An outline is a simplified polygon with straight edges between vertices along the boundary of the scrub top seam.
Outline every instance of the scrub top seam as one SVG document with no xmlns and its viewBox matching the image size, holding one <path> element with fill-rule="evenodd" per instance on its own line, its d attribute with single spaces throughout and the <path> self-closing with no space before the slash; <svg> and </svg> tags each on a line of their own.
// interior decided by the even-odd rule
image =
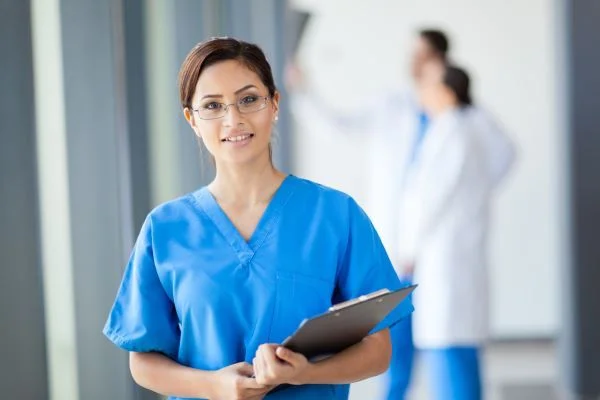
<svg viewBox="0 0 600 400">
<path fill-rule="evenodd" d="M 276 208 L 271 211 L 271 217 L 269 220 L 261 230 L 260 240 L 256 243 L 253 254 L 249 261 L 251 261 L 273 231 L 273 228 L 276 224 L 281 218 L 282 211 L 289 201 L 294 193 L 293 188 L 290 188 L 286 194 L 285 192 L 286 198 L 285 196 L 282 200 L 278 205 L 277 203 Z"/>
<path fill-rule="evenodd" d="M 196 208 L 205 215 L 206 215 L 211 224 L 220 232 L 224 240 L 230 247 L 233 251 L 238 259 L 242 264 L 247 261 L 244 258 L 248 256 L 248 251 L 254 255 L 252 249 L 248 246 L 244 248 L 238 245 L 238 241 L 236 236 L 233 231 L 233 224 L 227 224 L 231 226 L 225 226 L 225 224 L 220 223 L 221 215 L 219 215 L 208 207 L 204 206 L 194 194 L 192 198 L 197 207 Z M 197 196 L 204 197 L 211 194 L 203 190 L 204 188 L 197 192 Z"/>
</svg>

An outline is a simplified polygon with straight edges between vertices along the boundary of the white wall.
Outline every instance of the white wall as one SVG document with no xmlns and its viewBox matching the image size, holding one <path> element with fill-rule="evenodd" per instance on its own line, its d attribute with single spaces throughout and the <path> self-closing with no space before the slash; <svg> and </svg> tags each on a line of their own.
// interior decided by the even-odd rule
<svg viewBox="0 0 600 400">
<path fill-rule="evenodd" d="M 451 35 L 453 59 L 469 69 L 473 77 L 476 99 L 494 113 L 511 133 L 518 147 L 520 161 L 502 189 L 497 202 L 491 250 L 493 287 L 492 300 L 492 327 L 494 336 L 504 338 L 546 336 L 554 335 L 558 328 L 558 280 L 561 251 L 559 240 L 559 138 L 555 114 L 557 109 L 553 4 L 551 0 L 506 1 L 476 0 L 337 0 L 319 1 L 297 0 L 301 4 L 317 13 L 302 44 L 300 60 L 319 93 L 340 110 L 349 110 L 364 97 L 383 87 L 403 82 L 413 33 L 419 27 L 441 27 Z M 363 204 L 366 198 L 367 162 L 367 139 L 333 132 L 318 124 L 312 115 L 302 115 L 297 127 L 294 151 L 296 174 L 348 191 Z"/>
</svg>

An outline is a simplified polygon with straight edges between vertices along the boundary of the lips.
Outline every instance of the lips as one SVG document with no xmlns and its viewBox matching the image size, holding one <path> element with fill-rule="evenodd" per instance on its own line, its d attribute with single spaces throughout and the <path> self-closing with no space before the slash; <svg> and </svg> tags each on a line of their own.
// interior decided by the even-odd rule
<svg viewBox="0 0 600 400">
<path fill-rule="evenodd" d="M 232 135 L 227 137 L 223 139 L 220 140 L 223 142 L 240 142 L 251 138 L 255 135 L 251 133 L 246 133 L 244 134 Z"/>
</svg>

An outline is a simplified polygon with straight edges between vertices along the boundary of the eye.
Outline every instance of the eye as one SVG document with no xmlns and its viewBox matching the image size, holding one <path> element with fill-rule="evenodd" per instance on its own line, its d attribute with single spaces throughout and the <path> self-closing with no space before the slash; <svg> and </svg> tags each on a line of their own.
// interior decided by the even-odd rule
<svg viewBox="0 0 600 400">
<path fill-rule="evenodd" d="M 252 95 L 247 95 L 249 96 L 244 96 L 244 97 L 240 99 L 239 103 L 243 105 L 248 105 L 253 103 L 257 101 L 258 100 L 258 96 Z"/>
<path fill-rule="evenodd" d="M 209 110 L 218 110 L 222 108 L 222 104 L 217 102 L 211 102 L 204 105 L 203 106 L 204 109 Z"/>
</svg>

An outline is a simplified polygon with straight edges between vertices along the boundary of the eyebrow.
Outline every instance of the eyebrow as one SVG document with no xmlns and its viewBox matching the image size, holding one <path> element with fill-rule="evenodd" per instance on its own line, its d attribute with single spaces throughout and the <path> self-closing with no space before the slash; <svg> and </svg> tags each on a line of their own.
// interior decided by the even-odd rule
<svg viewBox="0 0 600 400">
<path fill-rule="evenodd" d="M 251 84 L 249 84 L 235 91 L 234 94 L 236 94 L 236 95 L 248 89 L 253 88 L 257 88 L 255 85 Z M 224 95 L 216 94 L 209 94 L 202 97 L 201 100 L 207 98 L 222 98 L 223 96 Z"/>
</svg>

